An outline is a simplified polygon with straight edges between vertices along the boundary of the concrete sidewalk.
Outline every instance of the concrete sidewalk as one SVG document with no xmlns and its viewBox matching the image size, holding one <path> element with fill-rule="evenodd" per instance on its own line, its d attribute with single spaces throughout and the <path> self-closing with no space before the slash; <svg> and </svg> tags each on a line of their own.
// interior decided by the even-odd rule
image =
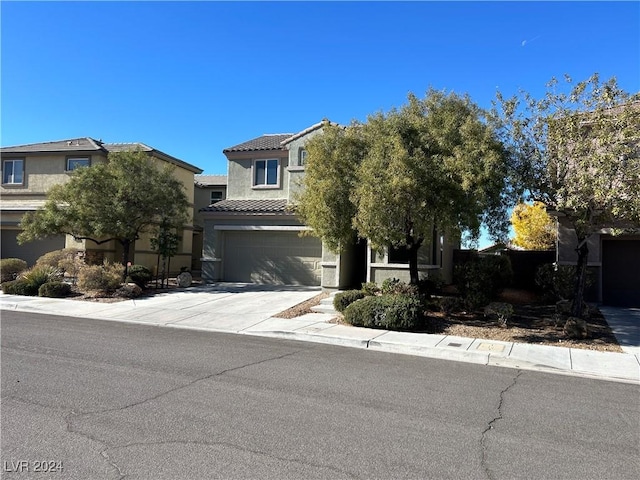
<svg viewBox="0 0 640 480">
<path fill-rule="evenodd" d="M 625 347 L 625 353 L 600 352 L 581 349 L 417 333 L 400 332 L 352 327 L 329 322 L 336 316 L 328 313 L 312 313 L 288 320 L 272 316 L 320 293 L 318 289 L 287 287 L 269 290 L 243 289 L 241 285 L 193 287 L 182 291 L 114 303 L 102 303 L 0 294 L 0 309 L 43 314 L 71 316 L 161 326 L 281 338 L 346 346 L 480 364 L 574 375 L 640 384 L 640 345 Z M 618 320 L 626 327 L 617 330 L 628 333 L 624 343 L 628 345 L 633 323 L 628 319 Z"/>
</svg>

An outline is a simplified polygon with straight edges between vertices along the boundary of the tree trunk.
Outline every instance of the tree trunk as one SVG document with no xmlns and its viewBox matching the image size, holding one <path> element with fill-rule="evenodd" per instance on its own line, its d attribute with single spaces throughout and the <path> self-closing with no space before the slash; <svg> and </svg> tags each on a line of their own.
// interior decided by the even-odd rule
<svg viewBox="0 0 640 480">
<path fill-rule="evenodd" d="M 575 317 L 582 317 L 582 307 L 586 282 L 588 257 L 589 251 L 586 237 L 579 239 L 578 247 L 576 249 L 578 256 L 576 268 L 576 276 L 574 290 L 574 297 L 571 310 L 571 315 Z"/>
<path fill-rule="evenodd" d="M 123 278 L 125 281 L 128 275 L 128 268 L 129 258 L 130 252 L 131 242 L 129 239 L 125 239 L 121 242 L 123 246 L 122 263 L 124 267 L 124 274 Z"/>
<path fill-rule="evenodd" d="M 418 261 L 418 251 L 420 247 L 422 242 L 415 242 L 408 245 L 407 247 L 409 250 L 409 261 L 410 283 L 412 285 L 418 285 L 419 280 Z"/>
</svg>

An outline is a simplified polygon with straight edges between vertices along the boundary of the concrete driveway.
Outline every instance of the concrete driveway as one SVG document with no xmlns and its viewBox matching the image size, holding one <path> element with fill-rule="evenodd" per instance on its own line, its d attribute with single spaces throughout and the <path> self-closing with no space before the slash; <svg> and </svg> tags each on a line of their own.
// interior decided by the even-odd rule
<svg viewBox="0 0 640 480">
<path fill-rule="evenodd" d="M 599 308 L 612 330 L 622 349 L 627 353 L 640 354 L 640 308 L 626 308 L 620 307 L 600 306 Z"/>
<path fill-rule="evenodd" d="M 309 299 L 321 293 L 320 287 L 282 286 L 230 283 L 193 286 L 185 290 L 179 290 L 158 294 L 151 297 L 141 298 L 114 303 L 101 303 L 72 300 L 11 296 L 10 303 L 15 303 L 14 310 L 20 307 L 29 311 L 69 316 L 85 317 L 109 320 L 130 321 L 159 325 L 169 325 L 232 332 L 238 332 L 255 325 L 285 310 Z"/>
</svg>

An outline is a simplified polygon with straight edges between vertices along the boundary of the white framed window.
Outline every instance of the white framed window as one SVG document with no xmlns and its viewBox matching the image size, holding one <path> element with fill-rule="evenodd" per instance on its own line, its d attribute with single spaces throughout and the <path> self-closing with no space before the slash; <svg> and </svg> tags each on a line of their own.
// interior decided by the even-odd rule
<svg viewBox="0 0 640 480">
<path fill-rule="evenodd" d="M 214 190 L 210 192 L 210 204 L 214 204 L 222 200 L 223 198 L 223 192 L 219 190 Z"/>
<path fill-rule="evenodd" d="M 82 167 L 86 167 L 90 166 L 90 157 L 67 157 L 66 162 L 66 171 L 72 171 L 78 168 Z"/>
<path fill-rule="evenodd" d="M 307 157 L 307 153 L 306 149 L 302 148 L 300 148 L 298 154 L 298 165 L 300 166 L 304 166 L 306 165 Z"/>
<path fill-rule="evenodd" d="M 279 187 L 280 176 L 279 159 L 261 159 L 259 160 L 254 160 L 253 165 L 253 187 Z"/>
<path fill-rule="evenodd" d="M 3 173 L 3 178 L 2 183 L 12 185 L 19 185 L 23 184 L 24 178 L 24 159 L 8 159 L 3 161 L 2 167 Z"/>
</svg>

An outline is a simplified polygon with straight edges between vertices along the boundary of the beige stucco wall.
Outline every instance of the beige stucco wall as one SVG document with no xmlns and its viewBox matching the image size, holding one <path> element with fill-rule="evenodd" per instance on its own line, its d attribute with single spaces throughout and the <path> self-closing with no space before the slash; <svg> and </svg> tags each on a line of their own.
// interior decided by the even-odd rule
<svg viewBox="0 0 640 480">
<path fill-rule="evenodd" d="M 0 194 L 3 196 L 7 195 L 11 198 L 26 198 L 33 199 L 35 194 L 43 195 L 54 185 L 67 182 L 70 177 L 70 172 L 66 172 L 66 159 L 69 157 L 89 157 L 92 165 L 98 163 L 106 161 L 106 156 L 93 152 L 75 152 L 71 154 L 64 153 L 15 155 L 3 154 L 2 160 L 17 159 L 24 159 L 24 181 L 22 185 L 2 185 L 0 188 Z"/>
<path fill-rule="evenodd" d="M 228 166 L 228 179 L 227 198 L 232 199 L 288 199 L 289 173 L 287 169 L 288 163 L 288 153 L 285 151 L 266 151 L 264 152 L 255 152 L 236 154 L 227 154 L 229 159 Z M 253 164 L 254 160 L 262 160 L 279 159 L 279 185 L 274 187 L 270 186 L 256 187 L 253 186 Z"/>
<path fill-rule="evenodd" d="M 222 192 L 222 199 L 227 198 L 227 185 L 217 185 L 211 186 L 207 185 L 205 186 L 196 186 L 194 189 L 194 224 L 202 226 L 204 223 L 204 219 L 199 210 L 210 205 L 211 193 L 213 191 L 218 191 Z"/>
</svg>

